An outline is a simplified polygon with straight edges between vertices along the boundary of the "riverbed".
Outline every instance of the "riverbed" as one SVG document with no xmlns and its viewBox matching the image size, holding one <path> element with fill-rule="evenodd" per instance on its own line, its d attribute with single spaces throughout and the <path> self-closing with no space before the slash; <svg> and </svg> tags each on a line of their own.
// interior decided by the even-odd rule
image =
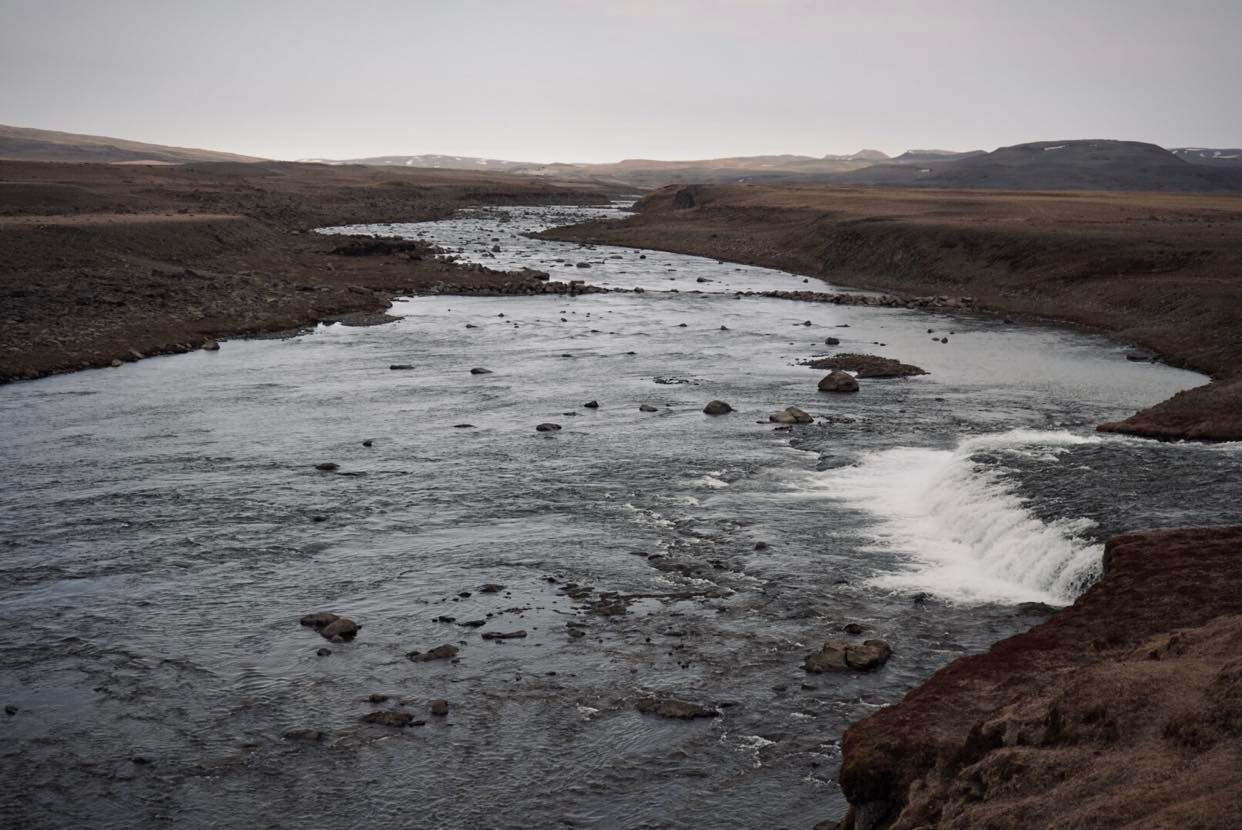
<svg viewBox="0 0 1242 830">
<path fill-rule="evenodd" d="M 1173 445 L 1096 434 L 1093 428 L 1207 379 L 1159 364 L 1127 360 L 1124 345 L 1080 331 L 1007 324 L 996 318 L 737 296 L 742 291 L 824 289 L 792 274 L 679 255 L 538 240 L 526 235 L 551 225 L 620 215 L 620 207 L 474 210 L 442 222 L 343 229 L 427 240 L 490 268 L 534 268 L 618 291 L 577 296 L 431 296 L 397 300 L 388 326 L 325 326 L 293 339 L 227 341 L 218 352 L 199 352 L 0 387 L 0 601 L 5 788 L 0 813 L 5 826 L 803 828 L 846 809 L 835 781 L 843 729 L 953 660 L 1037 623 L 1098 576 L 1102 539 L 1127 529 L 1237 523 L 1242 517 L 1217 484 L 1238 478 L 1242 457 L 1231 445 Z M 928 370 L 922 377 L 862 381 L 857 395 L 820 394 L 805 358 L 839 351 L 891 356 Z M 872 674 L 806 674 L 801 660 L 829 639 L 877 638 L 892 644 L 893 659 Z M 650 695 L 691 700 L 720 714 L 685 722 L 638 713 L 635 701 Z M 297 621 L 314 610 L 345 614 L 363 626 L 355 641 L 331 644 Z M 425 724 L 399 729 L 361 722 L 369 712 L 408 711 Z M 796 404 L 816 422 L 779 430 L 767 415 Z M 456 659 L 414 663 L 406 656 L 445 644 L 459 648 Z M 735 410 L 715 418 L 701 410 L 718 398 Z M 430 700 L 448 700 L 448 716 L 430 715 Z M 527 633 L 491 642 L 484 633 Z"/>
</svg>

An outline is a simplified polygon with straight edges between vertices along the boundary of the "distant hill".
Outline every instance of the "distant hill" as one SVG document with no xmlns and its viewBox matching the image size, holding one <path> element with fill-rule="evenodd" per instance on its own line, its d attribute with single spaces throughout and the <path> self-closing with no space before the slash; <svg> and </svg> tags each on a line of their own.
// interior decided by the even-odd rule
<svg viewBox="0 0 1242 830">
<path fill-rule="evenodd" d="M 911 149 L 893 158 L 893 163 L 919 163 L 933 161 L 939 162 L 950 161 L 985 154 L 985 150 L 959 151 L 932 149 Z"/>
<path fill-rule="evenodd" d="M 299 160 L 308 163 L 317 163 L 337 165 L 354 164 L 373 166 L 397 166 L 419 168 L 440 169 L 477 170 L 495 172 L 511 172 L 517 169 L 538 166 L 528 162 L 519 162 L 485 158 L 427 154 L 420 155 L 392 155 L 342 160 L 315 158 Z"/>
<path fill-rule="evenodd" d="M 262 160 L 255 157 L 198 149 L 151 144 L 106 137 L 0 125 L 0 160 L 68 162 L 129 163 L 149 162 L 174 164 L 192 162 L 215 161 L 250 162 Z"/>
<path fill-rule="evenodd" d="M 872 149 L 862 149 L 855 153 L 847 155 L 826 155 L 822 158 L 827 161 L 864 161 L 875 162 L 888 160 L 889 156 L 881 151 Z"/>
<path fill-rule="evenodd" d="M 1188 163 L 1232 167 L 1242 167 L 1242 149 L 1188 148 L 1171 148 L 1169 152 Z"/>
<path fill-rule="evenodd" d="M 871 185 L 1050 190 L 1176 191 L 1181 192 L 1242 191 L 1242 168 L 1234 169 L 1222 165 L 1192 164 L 1156 145 L 1141 142 L 1106 140 L 1067 140 L 1028 143 L 999 148 L 993 152 L 934 158 L 917 164 L 879 164 L 855 171 L 816 179 L 822 182 Z"/>
</svg>

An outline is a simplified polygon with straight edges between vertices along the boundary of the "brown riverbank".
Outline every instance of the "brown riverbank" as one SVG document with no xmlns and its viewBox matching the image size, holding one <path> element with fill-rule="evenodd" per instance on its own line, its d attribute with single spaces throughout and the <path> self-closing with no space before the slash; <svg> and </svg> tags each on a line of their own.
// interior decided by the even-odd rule
<svg viewBox="0 0 1242 830">
<path fill-rule="evenodd" d="M 149 355 L 189 350 L 217 338 L 297 329 L 323 320 L 377 316 L 393 295 L 435 290 L 534 292 L 547 285 L 531 275 L 515 275 L 443 262 L 432 253 L 409 250 L 366 256 L 334 254 L 342 240 L 306 233 L 311 228 L 334 224 L 435 219 L 467 206 L 603 202 L 609 194 L 598 185 L 459 171 L 383 169 L 280 163 L 155 166 L 0 162 L 0 382 L 111 364 Z"/>
<path fill-rule="evenodd" d="M 705 185 L 663 188 L 640 201 L 637 214 L 620 223 L 596 223 L 548 232 L 554 238 L 652 248 L 777 268 L 818 277 L 840 284 L 910 295 L 971 296 L 976 308 L 1000 314 L 1060 321 L 1106 330 L 1177 365 L 1210 374 L 1214 382 L 1101 428 L 1161 439 L 1242 440 L 1242 197 L 1227 195 L 1003 192 L 991 191 Z"/>
<path fill-rule="evenodd" d="M 841 785 L 852 806 L 842 828 L 857 830 L 1032 828 L 1228 828 L 1242 826 L 1242 527 L 1133 533 L 1110 540 L 1105 551 L 1105 576 L 1071 606 L 1030 631 L 998 643 L 987 653 L 957 660 L 892 705 L 855 724 L 844 736 Z"/>
</svg>

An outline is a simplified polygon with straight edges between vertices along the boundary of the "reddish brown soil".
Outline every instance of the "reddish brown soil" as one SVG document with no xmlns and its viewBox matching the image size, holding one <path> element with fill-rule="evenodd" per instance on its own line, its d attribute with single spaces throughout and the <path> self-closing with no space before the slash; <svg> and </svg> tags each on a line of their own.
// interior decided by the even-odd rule
<svg viewBox="0 0 1242 830">
<path fill-rule="evenodd" d="M 828 279 L 835 283 L 913 295 L 972 296 L 976 308 L 1096 327 L 1158 353 L 1168 362 L 1210 374 L 1218 382 L 1149 409 L 1106 428 L 1159 438 L 1242 439 L 1242 196 L 1128 193 L 1069 193 L 706 185 L 664 188 L 641 200 L 638 214 L 622 223 L 598 223 L 550 232 L 556 238 L 655 248 L 778 268 Z"/>
<path fill-rule="evenodd" d="M 532 278 L 456 266 L 425 256 L 404 254 L 358 257 L 332 255 L 340 240 L 306 233 L 307 229 L 332 224 L 433 219 L 466 205 L 599 202 L 608 195 L 598 186 L 458 171 L 411 170 L 270 163 L 145 166 L 0 162 L 0 382 L 195 348 L 208 339 L 294 329 L 327 319 L 381 313 L 393 295 L 435 290 L 541 291 L 545 286 Z"/>
<path fill-rule="evenodd" d="M 998 643 L 986 654 L 959 659 L 891 706 L 856 724 L 845 734 L 840 782 L 853 807 L 843 826 L 855 830 L 932 828 L 1221 828 L 1242 827 L 1242 527 L 1135 533 L 1110 540 L 1105 551 L 1105 576 L 1069 608 L 1028 632 Z"/>
</svg>

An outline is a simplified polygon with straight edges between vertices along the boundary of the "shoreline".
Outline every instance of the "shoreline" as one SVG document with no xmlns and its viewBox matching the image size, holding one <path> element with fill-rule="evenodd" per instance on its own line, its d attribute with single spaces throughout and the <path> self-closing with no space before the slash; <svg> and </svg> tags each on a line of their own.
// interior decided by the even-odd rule
<svg viewBox="0 0 1242 830">
<path fill-rule="evenodd" d="M 451 290 L 525 294 L 548 288 L 536 273 L 511 273 L 444 261 L 432 250 L 399 250 L 365 257 L 336 253 L 349 238 L 312 233 L 317 227 L 391 221 L 424 221 L 448 216 L 461 207 L 502 207 L 507 204 L 601 204 L 612 194 L 600 186 L 459 171 L 395 170 L 298 164 L 202 164 L 165 167 L 0 162 L 0 299 L 5 325 L 0 327 L 0 384 L 213 347 L 217 339 L 279 335 L 330 322 L 382 314 L 396 296 Z"/>
<path fill-rule="evenodd" d="M 1152 405 L 1131 416 L 1099 425 L 1101 430 L 1164 440 L 1242 441 L 1242 277 L 1242 198 L 1153 194 L 1082 194 L 875 190 L 861 188 L 730 186 L 670 186 L 647 196 L 636 205 L 637 213 L 620 222 L 596 222 L 543 232 L 549 239 L 645 248 L 773 268 L 862 289 L 916 295 L 971 297 L 973 310 L 1040 323 L 1084 327 L 1147 350 L 1169 365 L 1205 373 L 1213 382 Z"/>
</svg>

